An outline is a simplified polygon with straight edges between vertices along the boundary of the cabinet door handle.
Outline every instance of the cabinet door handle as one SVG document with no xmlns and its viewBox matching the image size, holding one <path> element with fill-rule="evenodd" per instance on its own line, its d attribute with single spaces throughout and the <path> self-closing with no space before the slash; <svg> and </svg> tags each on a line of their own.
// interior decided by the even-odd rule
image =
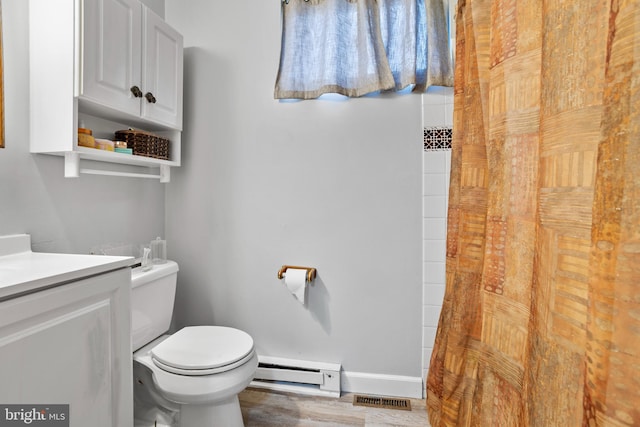
<svg viewBox="0 0 640 427">
<path fill-rule="evenodd" d="M 152 93 L 151 92 L 147 92 L 145 95 L 145 97 L 149 103 L 156 103 L 156 99 Z"/>
<path fill-rule="evenodd" d="M 131 87 L 130 90 L 134 96 L 134 97 L 139 98 L 143 96 L 143 94 L 139 87 L 134 85 L 134 86 Z"/>
</svg>

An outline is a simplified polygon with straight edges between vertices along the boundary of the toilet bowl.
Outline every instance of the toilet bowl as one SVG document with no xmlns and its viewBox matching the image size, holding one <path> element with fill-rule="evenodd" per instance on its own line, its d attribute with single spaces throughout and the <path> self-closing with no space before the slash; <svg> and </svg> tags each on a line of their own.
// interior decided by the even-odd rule
<svg viewBox="0 0 640 427">
<path fill-rule="evenodd" d="M 134 377 L 134 399 L 135 425 L 167 425 L 187 427 L 196 426 L 201 427 L 218 425 L 231 426 L 244 426 L 237 396 L 251 381 L 259 364 L 252 338 L 246 333 L 237 329 L 219 326 L 188 326 L 171 335 L 165 334 L 170 324 L 178 267 L 175 262 L 169 261 L 146 272 L 132 270 L 132 330 Z"/>
</svg>

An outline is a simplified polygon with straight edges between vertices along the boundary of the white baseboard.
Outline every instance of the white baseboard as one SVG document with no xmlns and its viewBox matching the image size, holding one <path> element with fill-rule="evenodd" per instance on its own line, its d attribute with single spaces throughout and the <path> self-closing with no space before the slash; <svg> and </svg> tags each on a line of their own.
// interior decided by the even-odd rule
<svg viewBox="0 0 640 427">
<path fill-rule="evenodd" d="M 416 398 L 421 399 L 423 395 L 423 381 L 421 377 L 415 377 L 375 374 L 355 372 L 342 371 L 341 380 L 341 392 L 369 394 L 386 396 Z"/>
</svg>

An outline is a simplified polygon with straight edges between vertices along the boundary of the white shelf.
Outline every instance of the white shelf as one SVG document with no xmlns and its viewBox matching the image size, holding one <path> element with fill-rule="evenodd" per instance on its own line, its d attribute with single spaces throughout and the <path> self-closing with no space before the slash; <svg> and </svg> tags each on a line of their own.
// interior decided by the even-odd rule
<svg viewBox="0 0 640 427">
<path fill-rule="evenodd" d="M 138 166 L 157 167 L 161 165 L 170 166 L 179 166 L 178 162 L 171 161 L 142 156 L 132 155 L 78 146 L 75 152 L 79 153 L 81 159 L 122 164 L 133 165 Z"/>
</svg>

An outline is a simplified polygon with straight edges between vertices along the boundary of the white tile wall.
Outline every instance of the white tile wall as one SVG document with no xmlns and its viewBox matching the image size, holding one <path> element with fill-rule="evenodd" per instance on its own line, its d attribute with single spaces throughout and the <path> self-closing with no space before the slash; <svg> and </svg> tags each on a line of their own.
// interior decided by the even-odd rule
<svg viewBox="0 0 640 427">
<path fill-rule="evenodd" d="M 428 372 L 429 364 L 445 290 L 446 234 L 446 208 L 448 197 L 448 192 L 451 151 L 427 151 L 423 152 L 424 166 L 423 217 L 423 258 L 424 262 L 423 277 L 423 376 L 425 379 Z M 435 163 L 441 164 L 437 168 L 442 171 L 436 173 L 431 173 L 432 169 L 428 167 Z"/>
<path fill-rule="evenodd" d="M 423 274 L 423 379 L 427 376 L 445 290 L 446 232 L 447 205 L 449 189 L 449 180 L 451 160 L 451 150 L 423 152 L 423 259 L 424 263 Z M 451 127 L 453 122 L 453 88 L 439 88 L 431 88 L 423 97 L 423 105 L 424 127 L 436 126 Z M 426 382 L 424 392 L 426 396 Z"/>
</svg>

